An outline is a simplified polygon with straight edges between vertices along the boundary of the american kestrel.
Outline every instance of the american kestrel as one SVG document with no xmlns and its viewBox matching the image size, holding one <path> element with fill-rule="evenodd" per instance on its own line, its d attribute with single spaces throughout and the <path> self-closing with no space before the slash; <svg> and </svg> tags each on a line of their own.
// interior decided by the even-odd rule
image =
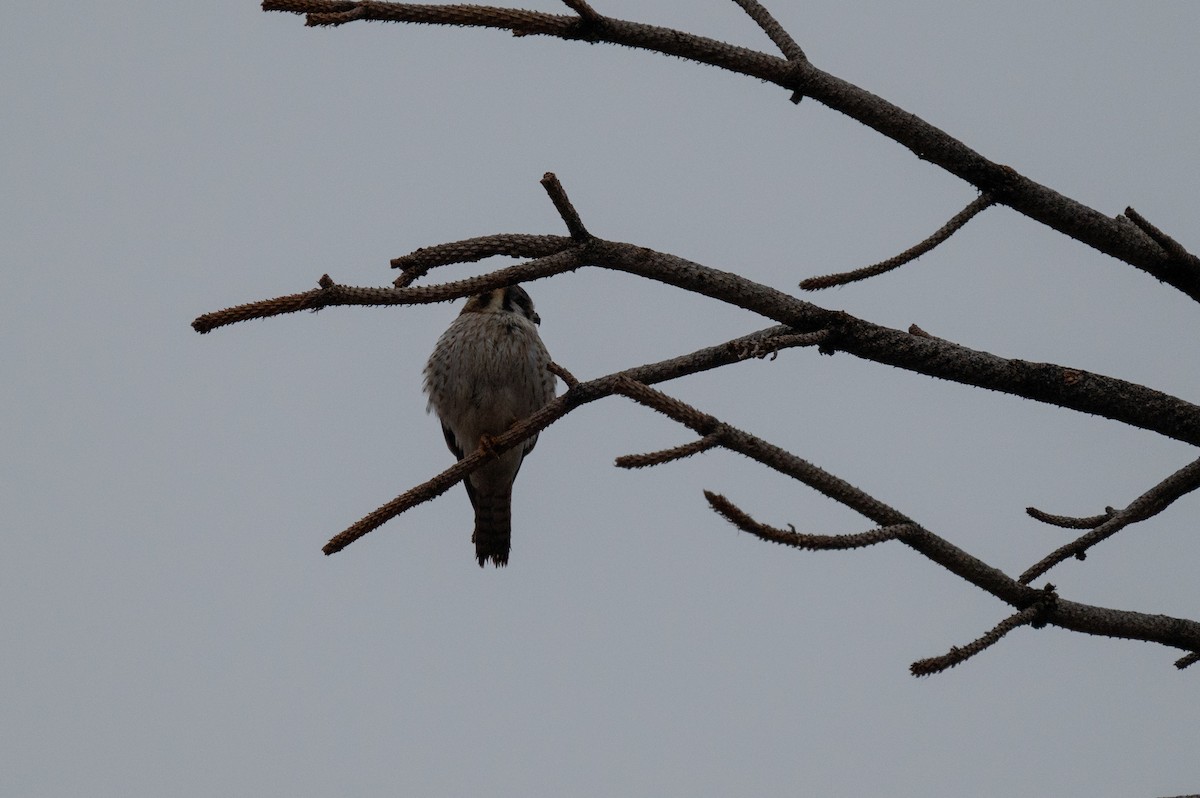
<svg viewBox="0 0 1200 798">
<path fill-rule="evenodd" d="M 537 331 L 540 319 L 526 290 L 516 285 L 489 291 L 469 298 L 461 312 L 441 336 L 424 370 L 424 390 L 429 396 L 429 408 L 437 413 L 449 449 L 460 459 L 478 449 L 481 439 L 501 434 L 515 422 L 535 412 L 555 397 L 556 377 L 547 369 L 552 361 Z M 511 489 L 523 459 L 535 446 L 537 435 L 500 454 L 463 480 L 475 513 L 474 543 L 480 567 L 490 559 L 497 567 L 507 564 L 511 537 Z"/>
</svg>

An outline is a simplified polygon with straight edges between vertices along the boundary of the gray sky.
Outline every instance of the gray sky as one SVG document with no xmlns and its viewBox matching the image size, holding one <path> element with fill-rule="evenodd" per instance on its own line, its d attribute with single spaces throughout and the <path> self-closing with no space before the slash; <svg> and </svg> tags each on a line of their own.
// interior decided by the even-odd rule
<svg viewBox="0 0 1200 798">
<path fill-rule="evenodd" d="M 188 324 L 199 312 L 312 287 L 324 271 L 348 284 L 389 284 L 388 259 L 425 245 L 494 232 L 563 232 L 537 179 L 555 170 L 593 233 L 685 256 L 792 292 L 804 276 L 867 265 L 917 242 L 973 198 L 976 191 L 829 109 L 743 77 L 642 52 L 477 31 L 359 24 L 319 31 L 248 2 L 10 4 L 0 28 L 0 167 L 4 268 L 0 461 L 6 552 L 0 560 L 0 623 L 5 647 L 0 704 L 0 794 L 32 796 L 105 795 L 1168 795 L 1200 790 L 1195 738 L 1200 673 L 1174 670 L 1175 650 L 1027 627 L 951 673 L 916 681 L 907 665 L 977 637 L 1010 610 L 895 543 L 853 553 L 798 553 L 741 535 L 707 509 L 700 490 L 717 489 L 765 522 L 816 532 L 862 532 L 867 523 L 807 489 L 726 452 L 634 474 L 613 468 L 614 456 L 684 443 L 687 432 L 621 398 L 586 407 L 544 433 L 516 483 L 511 567 L 481 572 L 473 560 L 468 499 L 459 487 L 327 559 L 319 551 L 328 536 L 451 462 L 420 392 L 421 365 L 457 308 L 328 309 L 195 335 Z M 904 106 L 993 158 L 1111 215 L 1131 205 L 1195 250 L 1200 197 L 1198 3 L 858 4 L 778 1 L 770 5 L 817 65 Z M 1076 515 L 1124 504 L 1195 456 L 1189 447 L 1095 418 L 806 349 L 665 385 L 673 393 L 841 475 L 1008 573 L 1018 573 L 1067 537 L 1024 516 L 1026 505 Z M 943 247 L 897 273 L 814 297 L 818 303 L 1012 357 L 1067 363 L 1197 399 L 1199 309 L 1175 290 L 1004 209 L 990 209 Z M 628 276 L 587 270 L 531 285 L 550 352 L 581 379 L 706 346 L 766 325 L 759 318 Z M 1200 619 L 1194 495 L 1047 576 L 1070 599 Z M 769 43 L 731 2 L 597 0 L 598 10 L 769 49 Z"/>
</svg>

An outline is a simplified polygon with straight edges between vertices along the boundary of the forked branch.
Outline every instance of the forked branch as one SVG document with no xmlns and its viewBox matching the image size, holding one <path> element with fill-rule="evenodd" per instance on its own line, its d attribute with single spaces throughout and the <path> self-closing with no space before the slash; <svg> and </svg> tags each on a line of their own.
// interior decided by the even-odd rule
<svg viewBox="0 0 1200 798">
<path fill-rule="evenodd" d="M 402 288 L 362 288 L 338 285 L 324 277 L 318 289 L 204 314 L 192 323 L 199 333 L 237 322 L 335 305 L 404 305 L 446 301 L 497 287 L 535 280 L 589 266 L 625 272 L 687 290 L 752 312 L 789 327 L 788 334 L 804 336 L 820 331 L 822 352 L 841 351 L 871 361 L 1109 418 L 1200 446 L 1200 408 L 1179 398 L 1129 382 L 1059 365 L 1003 358 L 938 338 L 877 325 L 842 312 L 822 308 L 732 272 L 720 271 L 679 257 L 630 244 L 594 238 L 564 214 L 565 223 L 588 236 L 583 242 L 574 237 L 503 234 L 427 247 L 392 261 L 392 266 L 403 269 Z M 498 253 L 534 255 L 533 260 L 477 277 L 429 287 L 411 287 L 412 280 L 436 267 L 457 262 L 474 262 Z M 542 183 L 549 190 L 558 183 L 548 177 Z"/>
<path fill-rule="evenodd" d="M 409 509 L 440 495 L 498 454 L 508 450 L 541 431 L 577 407 L 617 393 L 630 380 L 643 385 L 669 380 L 732 364 L 751 357 L 747 352 L 753 351 L 760 342 L 785 332 L 786 328 L 773 327 L 670 359 L 629 369 L 585 382 L 568 380 L 569 389 L 531 416 L 516 423 L 502 434 L 489 440 L 488 446 L 477 450 L 424 483 L 408 490 L 370 513 L 331 539 L 323 549 L 325 555 L 335 553 Z M 556 364 L 551 370 L 561 374 L 570 374 Z"/>
<path fill-rule="evenodd" d="M 1200 458 L 1175 472 L 1136 499 L 1123 510 L 1102 516 L 1077 520 L 1090 521 L 1100 518 L 1104 519 L 1088 532 L 1070 543 L 1060 547 L 1024 572 L 1020 578 L 1021 582 L 1027 584 L 1038 578 L 1056 565 L 1072 557 L 1083 559 L 1090 548 L 1132 524 L 1152 517 L 1163 511 L 1176 500 L 1200 487 Z"/>
<path fill-rule="evenodd" d="M 763 539 L 806 549 L 844 549 L 896 540 L 1017 609 L 1018 613 L 967 647 L 953 650 L 950 654 L 915 664 L 914 671 L 931 672 L 949 667 L 990 646 L 1011 629 L 1024 623 L 1049 624 L 1073 631 L 1151 641 L 1190 651 L 1200 650 L 1200 622 L 1097 607 L 1060 599 L 1050 585 L 1040 591 L 1020 582 L 942 538 L 878 499 L 799 457 L 644 384 L 627 374 L 619 375 L 613 389 L 701 434 L 718 435 L 718 445 L 746 456 L 794 478 L 877 523 L 879 528 L 863 533 L 847 535 L 802 535 L 761 525 L 718 493 L 704 492 L 713 509 L 742 529 Z"/>
<path fill-rule="evenodd" d="M 1126 218 L 1105 215 L 1022 175 L 1010 167 L 992 161 L 926 121 L 861 88 L 821 70 L 805 58 L 781 57 L 673 29 L 604 17 L 601 24 L 591 24 L 579 15 L 559 15 L 491 6 L 422 4 L 333 0 L 264 0 L 262 9 L 306 15 L 307 25 L 335 25 L 368 20 L 506 29 L 516 35 L 546 35 L 568 40 L 611 43 L 657 52 L 707 64 L 766 81 L 821 102 L 906 147 L 918 157 L 936 165 L 1024 215 L 1144 271 L 1200 302 L 1200 260 L 1183 250 L 1169 247 Z M 751 10 L 758 3 L 738 3 Z"/>
</svg>

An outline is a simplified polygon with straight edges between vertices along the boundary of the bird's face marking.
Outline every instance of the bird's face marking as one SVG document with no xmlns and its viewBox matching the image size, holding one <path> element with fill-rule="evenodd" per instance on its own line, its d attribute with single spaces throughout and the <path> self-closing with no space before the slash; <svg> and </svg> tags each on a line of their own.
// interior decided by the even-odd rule
<svg viewBox="0 0 1200 798">
<path fill-rule="evenodd" d="M 531 298 L 521 286 L 514 285 L 481 293 L 471 297 L 463 308 L 462 313 L 497 313 L 504 312 L 517 314 L 531 321 L 535 324 L 540 324 L 540 317 L 536 312 Z"/>
</svg>

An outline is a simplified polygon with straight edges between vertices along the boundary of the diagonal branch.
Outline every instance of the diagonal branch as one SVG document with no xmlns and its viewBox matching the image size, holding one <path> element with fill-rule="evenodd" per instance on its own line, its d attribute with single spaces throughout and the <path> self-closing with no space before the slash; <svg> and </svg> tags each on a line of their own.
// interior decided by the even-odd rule
<svg viewBox="0 0 1200 798">
<path fill-rule="evenodd" d="M 791 36 L 758 0 L 733 0 L 762 30 L 779 49 L 785 58 L 789 60 L 807 60 L 802 49 Z"/>
<path fill-rule="evenodd" d="M 394 281 L 394 285 L 399 288 L 406 287 L 436 267 L 457 263 L 474 262 L 495 256 L 504 256 L 528 258 L 540 258 L 559 253 L 571 247 L 574 243 L 570 238 L 561 236 L 520 234 L 497 234 L 418 249 L 407 255 L 390 260 L 391 267 L 401 269 L 402 275 Z"/>
<path fill-rule="evenodd" d="M 1059 548 L 1025 571 L 1019 578 L 1022 583 L 1027 584 L 1044 574 L 1056 565 L 1072 557 L 1083 559 L 1090 548 L 1130 525 L 1150 518 L 1164 510 L 1176 500 L 1200 487 L 1200 458 L 1174 473 L 1137 498 L 1124 509 L 1113 514 L 1086 534 Z"/>
<path fill-rule="evenodd" d="M 242 305 L 198 317 L 191 325 L 200 333 L 245 320 L 337 305 L 404 305 L 446 301 L 488 289 L 542 278 L 592 265 L 638 275 L 731 304 L 790 327 L 788 334 L 807 334 L 825 329 L 822 352 L 840 351 L 868 360 L 924 374 L 1100 416 L 1200 446 L 1200 408 L 1179 398 L 1128 381 L 1054 364 L 1004 358 L 941 339 L 877 325 L 840 311 L 828 310 L 743 277 L 635 245 L 594 238 L 582 245 L 567 237 L 529 236 L 527 242 L 538 250 L 564 247 L 554 254 L 488 274 L 437 286 L 400 288 L 360 288 L 330 284 L 313 291 Z M 478 260 L 503 246 L 513 252 L 521 243 L 521 236 L 490 236 L 425 248 L 392 262 L 408 270 L 414 263 L 426 270 L 458 259 Z"/>
<path fill-rule="evenodd" d="M 1180 243 L 1147 220 L 1132 207 L 1127 207 L 1124 215 L 1157 244 L 1182 267 L 1200 268 L 1200 258 L 1188 252 Z"/>
<path fill-rule="evenodd" d="M 1106 512 L 1101 515 L 1085 517 L 1078 517 L 1057 515 L 1046 513 L 1034 507 L 1026 507 L 1026 513 L 1035 519 L 1053 526 L 1076 529 L 1093 529 L 1113 517 L 1116 512 L 1112 507 L 1106 508 Z"/>
<path fill-rule="evenodd" d="M 805 290 L 816 290 L 843 285 L 862 280 L 888 272 L 914 260 L 935 248 L 964 226 L 973 217 L 996 202 L 989 194 L 981 194 L 929 237 L 898 255 L 878 263 L 852 271 L 809 278 L 802 281 L 798 286 Z"/>
<path fill-rule="evenodd" d="M 603 18 L 584 0 L 563 0 L 564 4 L 577 13 L 583 21 L 589 24 L 597 24 L 601 22 Z"/>
<path fill-rule="evenodd" d="M 475 5 L 435 5 L 337 0 L 263 0 L 263 10 L 306 14 L 308 25 L 339 25 L 356 19 L 506 29 L 517 35 L 546 35 L 568 40 L 601 41 L 672 55 L 764 80 L 814 99 L 910 149 L 915 155 L 970 183 L 1002 204 L 1089 246 L 1124 261 L 1200 302 L 1200 259 L 1180 261 L 1128 219 L 1110 217 L 1023 176 L 1010 167 L 992 161 L 930 123 L 857 86 L 821 70 L 805 59 L 788 59 L 677 30 L 605 17 L 602 25 L 581 24 L 581 17 Z"/>
<path fill-rule="evenodd" d="M 718 432 L 707 435 L 685 444 L 668 449 L 643 454 L 627 455 L 617 457 L 614 464 L 619 468 L 634 469 L 655 466 L 682 459 L 704 452 L 720 444 L 720 434 Z"/>
<path fill-rule="evenodd" d="M 1030 621 L 1037 625 L 1047 624 L 1082 633 L 1151 641 L 1190 651 L 1200 651 L 1200 623 L 1184 619 L 1097 607 L 1059 599 L 1050 585 L 1040 591 L 1018 581 L 920 525 L 900 512 L 830 473 L 751 434 L 723 422 L 638 381 L 635 375 L 625 372 L 618 375 L 612 392 L 626 395 L 703 435 L 706 430 L 719 432 L 722 447 L 744 455 L 805 484 L 874 521 L 895 538 L 933 562 L 1021 611 L 1039 603 L 1042 612 Z M 706 492 L 715 509 L 733 520 L 755 522 L 723 498 Z"/>
<path fill-rule="evenodd" d="M 318 288 L 304 292 L 235 306 L 199 316 L 192 323 L 193 329 L 202 334 L 227 325 L 308 310 L 316 311 L 330 306 L 380 306 L 425 304 L 448 301 L 491 289 L 574 270 L 584 265 L 579 249 L 570 249 L 480 276 L 434 286 L 385 288 L 359 287 L 337 284 L 326 275 L 321 278 Z"/>
<path fill-rule="evenodd" d="M 914 662 L 910 667 L 911 674 L 918 677 L 931 675 L 956 666 L 993 645 L 1009 632 L 1020 626 L 1034 623 L 1045 611 L 1045 607 L 1040 601 L 1010 616 L 979 638 L 962 647 L 952 647 L 947 654 Z"/>
<path fill-rule="evenodd" d="M 633 368 L 586 382 L 574 382 L 569 389 L 531 416 L 516 423 L 502 434 L 490 440 L 488 450 L 478 450 L 429 480 L 409 490 L 373 511 L 331 539 L 323 549 L 326 554 L 335 553 L 407 510 L 439 495 L 480 467 L 496 454 L 502 453 L 541 431 L 577 407 L 614 393 L 619 379 L 628 378 L 647 384 L 674 379 L 738 362 L 752 356 L 746 354 L 759 342 L 786 331 L 786 327 L 772 327 L 707 348 L 666 360 Z M 551 370 L 565 372 L 559 365 Z"/>
<path fill-rule="evenodd" d="M 569 199 L 562 185 L 554 173 L 548 171 L 540 181 L 567 227 L 571 237 L 576 242 L 585 243 L 593 238 L 584 225 L 580 216 Z"/>
<path fill-rule="evenodd" d="M 919 531 L 920 527 L 912 523 L 883 526 L 861 533 L 828 535 L 799 533 L 790 525 L 787 531 L 758 522 L 722 495 L 706 490 L 704 494 L 713 510 L 731 522 L 734 526 L 763 540 L 808 550 L 843 550 L 864 547 L 902 538 L 906 535 Z"/>
</svg>

